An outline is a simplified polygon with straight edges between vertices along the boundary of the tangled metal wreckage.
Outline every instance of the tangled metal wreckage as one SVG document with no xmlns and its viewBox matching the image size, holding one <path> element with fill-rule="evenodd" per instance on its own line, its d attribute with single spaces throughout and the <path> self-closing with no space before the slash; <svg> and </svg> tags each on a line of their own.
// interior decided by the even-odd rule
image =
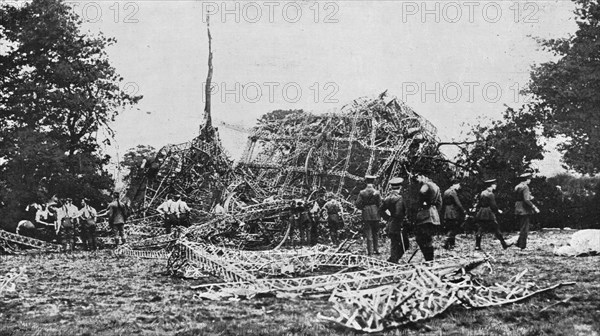
<svg viewBox="0 0 600 336">
<path fill-rule="evenodd" d="M 234 166 L 221 145 L 217 131 L 208 122 L 201 128 L 199 136 L 186 144 L 164 146 L 152 160 L 148 160 L 134 177 L 127 195 L 139 209 L 138 218 L 130 221 L 127 230 L 129 244 L 120 246 L 115 253 L 134 257 L 166 259 L 169 273 L 183 278 L 218 279 L 216 283 L 193 286 L 198 299 L 237 299 L 268 295 L 286 298 L 313 295 L 329 295 L 332 311 L 319 313 L 320 318 L 357 330 L 375 332 L 430 318 L 457 304 L 470 308 L 491 306 L 515 302 L 557 287 L 538 288 L 534 283 L 522 281 L 523 272 L 502 284 L 486 286 L 479 268 L 490 263 L 486 258 L 472 259 L 452 258 L 417 264 L 394 264 L 375 258 L 347 253 L 348 239 L 336 248 L 320 245 L 309 247 L 282 248 L 284 241 L 294 240 L 291 228 L 295 214 L 292 200 L 301 198 L 309 202 L 326 192 L 334 193 L 343 203 L 346 221 L 357 217 L 349 199 L 358 193 L 365 174 L 378 175 L 383 182 L 396 175 L 408 176 L 412 164 L 437 143 L 435 127 L 399 100 L 384 93 L 372 99 L 362 97 L 343 107 L 339 113 L 319 114 L 296 112 L 281 117 L 265 118 L 251 133 L 242 159 Z M 155 210 L 169 192 L 185 195 L 193 211 L 189 228 L 179 228 L 169 234 L 161 227 L 161 220 Z M 60 251 L 57 245 L 3 232 L 0 237 L 5 249 L 17 253 L 14 243 L 48 251 Z M 217 203 L 227 211 L 223 214 L 212 211 Z M 107 224 L 102 224 L 98 231 L 108 231 Z"/>
</svg>

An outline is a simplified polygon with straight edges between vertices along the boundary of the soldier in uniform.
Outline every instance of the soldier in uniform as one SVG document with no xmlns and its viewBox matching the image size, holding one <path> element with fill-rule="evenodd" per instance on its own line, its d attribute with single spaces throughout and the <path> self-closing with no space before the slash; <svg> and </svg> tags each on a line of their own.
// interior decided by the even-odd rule
<svg viewBox="0 0 600 336">
<path fill-rule="evenodd" d="M 108 214 L 108 222 L 111 227 L 115 241 L 115 245 L 119 245 L 119 240 L 121 240 L 121 244 L 125 244 L 126 241 L 124 235 L 124 225 L 126 222 L 128 214 L 125 205 L 120 202 L 119 197 L 120 196 L 118 192 L 114 192 L 113 195 L 113 200 L 108 206 L 106 211 Z"/>
<path fill-rule="evenodd" d="M 328 226 L 332 242 L 335 246 L 339 243 L 338 236 L 338 230 L 342 228 L 343 226 L 341 215 L 341 205 L 335 198 L 334 193 L 328 193 L 328 200 L 323 206 L 321 212 L 327 212 L 327 216 Z"/>
<path fill-rule="evenodd" d="M 381 216 L 387 221 L 386 232 L 391 241 L 390 250 L 390 257 L 388 261 L 396 264 L 398 261 L 409 247 L 409 240 L 405 228 L 407 221 L 406 211 L 407 209 L 405 201 L 400 193 L 402 185 L 403 179 L 399 177 L 394 177 L 389 182 L 391 191 L 383 201 L 381 209 Z"/>
<path fill-rule="evenodd" d="M 500 242 L 503 248 L 506 249 L 510 246 L 505 241 L 501 233 L 500 232 L 495 213 L 502 214 L 502 210 L 498 209 L 493 191 L 497 188 L 497 183 L 495 179 L 485 181 L 487 188 L 480 193 L 478 204 L 479 209 L 475 217 L 478 226 L 478 230 L 476 234 L 476 250 L 481 250 L 481 241 L 484 227 L 492 227 L 494 235 Z"/>
<path fill-rule="evenodd" d="M 380 193 L 375 189 L 374 184 L 376 177 L 374 176 L 369 175 L 365 176 L 366 188 L 361 190 L 354 205 L 359 209 L 362 210 L 363 228 L 363 233 L 365 237 L 367 246 L 367 254 L 370 255 L 374 254 L 379 255 L 378 246 L 378 241 L 379 223 L 381 218 L 380 215 L 379 210 L 382 204 L 382 199 Z"/>
<path fill-rule="evenodd" d="M 533 199 L 529 188 L 529 184 L 531 181 L 531 173 L 526 173 L 521 175 L 520 176 L 520 183 L 514 188 L 516 197 L 515 208 L 515 214 L 518 220 L 520 227 L 520 232 L 518 240 L 516 244 L 519 248 L 524 249 L 526 248 L 527 238 L 529 230 L 530 220 L 530 216 L 541 211 L 530 201 Z"/>
<path fill-rule="evenodd" d="M 444 249 L 453 249 L 455 246 L 455 238 L 459 230 L 461 219 L 465 213 L 465 211 L 458 197 L 457 191 L 461 189 L 460 181 L 456 180 L 453 180 L 451 185 L 443 194 L 443 212 L 444 224 L 448 231 L 448 235 L 444 244 Z"/>
<path fill-rule="evenodd" d="M 442 205 L 442 201 L 440 189 L 435 183 L 425 176 L 419 175 L 416 180 L 421 183 L 421 187 L 419 191 L 419 202 L 420 208 L 417 214 L 415 226 L 415 235 L 416 241 L 426 261 L 434 260 L 433 236 L 436 230 L 441 224 L 439 213 Z"/>
</svg>

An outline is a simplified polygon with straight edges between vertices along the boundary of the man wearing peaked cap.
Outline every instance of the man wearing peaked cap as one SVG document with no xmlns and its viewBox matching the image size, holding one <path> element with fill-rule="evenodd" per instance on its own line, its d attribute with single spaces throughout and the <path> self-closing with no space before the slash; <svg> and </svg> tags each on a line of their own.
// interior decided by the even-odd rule
<svg viewBox="0 0 600 336">
<path fill-rule="evenodd" d="M 529 184 L 531 181 L 531 173 L 525 173 L 519 176 L 521 182 L 514 188 L 516 201 L 515 204 L 515 212 L 520 228 L 520 232 L 518 240 L 516 244 L 519 248 L 524 249 L 526 248 L 527 239 L 529 228 L 531 215 L 541 212 L 539 210 L 532 202 L 533 197 L 530 191 Z"/>
<path fill-rule="evenodd" d="M 426 176 L 418 175 L 416 180 L 421 183 L 421 187 L 419 191 L 419 203 L 420 207 L 416 216 L 415 239 L 426 261 L 430 261 L 434 259 L 433 236 L 436 230 L 441 224 L 439 212 L 442 205 L 442 199 L 439 186 Z"/>
<path fill-rule="evenodd" d="M 496 189 L 497 183 L 495 179 L 484 181 L 486 185 L 486 189 L 482 191 L 479 197 L 478 204 L 479 209 L 475 217 L 476 223 L 477 221 L 478 230 L 476 234 L 476 250 L 481 250 L 481 244 L 484 227 L 491 227 L 495 236 L 500 242 L 503 248 L 505 249 L 509 247 L 504 240 L 503 236 L 500 232 L 495 213 L 502 214 L 502 211 L 497 206 L 493 191 Z"/>
<path fill-rule="evenodd" d="M 375 189 L 374 184 L 376 176 L 366 175 L 365 178 L 366 185 L 365 189 L 361 190 L 354 205 L 359 209 L 362 210 L 363 226 L 363 233 L 365 237 L 367 245 L 367 254 L 372 255 L 373 253 L 377 255 L 379 254 L 377 237 L 378 239 L 379 224 L 380 218 L 379 210 L 382 204 L 382 199 L 380 193 Z"/>
<path fill-rule="evenodd" d="M 460 227 L 460 222 L 465 213 L 465 211 L 458 197 L 458 191 L 461 187 L 460 181 L 455 179 L 451 181 L 451 186 L 443 193 L 443 201 L 442 212 L 445 226 L 448 231 L 448 235 L 445 242 L 444 247 L 446 249 L 453 249 L 455 245 L 455 239 Z"/>
<path fill-rule="evenodd" d="M 403 179 L 399 177 L 390 179 L 389 183 L 391 191 L 383 201 L 380 211 L 381 217 L 387 221 L 386 232 L 390 239 L 390 256 L 388 262 L 397 263 L 398 261 L 409 247 L 409 240 L 405 230 L 405 226 L 407 222 L 407 207 L 404 199 L 400 193 Z"/>
</svg>

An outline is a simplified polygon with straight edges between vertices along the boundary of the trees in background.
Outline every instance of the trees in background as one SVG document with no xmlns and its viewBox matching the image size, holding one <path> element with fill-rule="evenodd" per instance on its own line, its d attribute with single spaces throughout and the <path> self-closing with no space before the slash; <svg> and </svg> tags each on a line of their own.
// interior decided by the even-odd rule
<svg viewBox="0 0 600 336">
<path fill-rule="evenodd" d="M 89 197 L 93 203 L 100 203 L 105 193 L 113 188 L 113 178 L 103 169 L 110 157 L 100 155 L 97 134 L 100 129 L 110 130 L 108 123 L 113 120 L 122 109 L 138 102 L 142 96 L 133 96 L 122 90 L 119 84 L 122 79 L 110 64 L 105 49 L 117 41 L 102 35 L 93 36 L 80 32 L 81 20 L 66 3 L 60 0 L 34 0 L 19 8 L 3 5 L 0 9 L 2 20 L 0 27 L 0 37 L 3 47 L 0 51 L 0 126 L 2 130 L 0 137 L 0 179 L 4 184 L 0 197 L 5 200 L 6 207 L 2 209 L 2 219 L 12 222 L 20 217 L 19 209 L 31 201 L 43 201 L 54 194 L 76 198 Z"/>
<path fill-rule="evenodd" d="M 580 173 L 593 175 L 600 173 L 600 157 L 597 153 L 600 146 L 600 85 L 600 5 L 597 1 L 585 0 L 574 0 L 577 6 L 575 12 L 578 29 L 574 35 L 568 38 L 561 39 L 539 40 L 545 49 L 553 53 L 559 59 L 535 66 L 531 73 L 531 79 L 527 91 L 534 99 L 530 107 L 543 121 L 546 136 L 562 135 L 568 140 L 559 146 L 564 154 L 563 159 L 566 165 Z"/>
</svg>

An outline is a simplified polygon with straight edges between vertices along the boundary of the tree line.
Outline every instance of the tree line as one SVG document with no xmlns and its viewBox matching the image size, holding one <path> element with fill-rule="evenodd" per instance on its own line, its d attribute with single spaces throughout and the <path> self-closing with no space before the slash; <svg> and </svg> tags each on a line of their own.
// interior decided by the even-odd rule
<svg viewBox="0 0 600 336">
<path fill-rule="evenodd" d="M 89 198 L 95 207 L 107 201 L 109 193 L 114 187 L 113 177 L 106 170 L 110 157 L 101 153 L 98 132 L 104 130 L 111 134 L 110 124 L 121 111 L 137 103 L 143 97 L 129 94 L 118 85 L 124 81 L 110 64 L 105 48 L 116 43 L 116 39 L 102 35 L 92 35 L 81 31 L 82 21 L 66 2 L 59 0 L 34 0 L 22 6 L 1 5 L 0 40 L 4 48 L 0 49 L 0 161 L 0 220 L 4 223 L 19 220 L 26 203 L 48 199 L 53 195 L 75 198 Z M 467 197 L 481 190 L 483 180 L 496 177 L 500 182 L 498 200 L 508 202 L 518 175 L 526 171 L 535 172 L 533 161 L 544 158 L 544 139 L 561 136 L 567 139 L 560 146 L 565 166 L 585 177 L 560 176 L 534 179 L 531 186 L 540 201 L 548 206 L 549 222 L 558 209 L 568 209 L 567 222 L 589 227 L 598 227 L 599 192 L 600 185 L 595 177 L 600 171 L 600 97 L 597 93 L 600 86 L 600 4 L 590 0 L 573 0 L 576 5 L 574 15 L 578 28 L 574 35 L 562 39 L 538 40 L 541 46 L 555 55 L 556 60 L 533 66 L 529 84 L 523 93 L 532 97 L 530 102 L 517 108 L 507 107 L 500 119 L 488 125 L 473 125 L 465 137 L 468 141 L 448 144 L 459 148 L 459 156 L 446 162 L 423 165 L 419 172 L 437 177 L 442 186 L 453 175 L 461 176 L 466 187 L 464 193 Z M 137 155 L 134 148 L 127 159 L 135 167 Z M 574 187 L 580 183 L 586 187 Z M 110 145 L 110 136 L 105 145 Z"/>
</svg>

